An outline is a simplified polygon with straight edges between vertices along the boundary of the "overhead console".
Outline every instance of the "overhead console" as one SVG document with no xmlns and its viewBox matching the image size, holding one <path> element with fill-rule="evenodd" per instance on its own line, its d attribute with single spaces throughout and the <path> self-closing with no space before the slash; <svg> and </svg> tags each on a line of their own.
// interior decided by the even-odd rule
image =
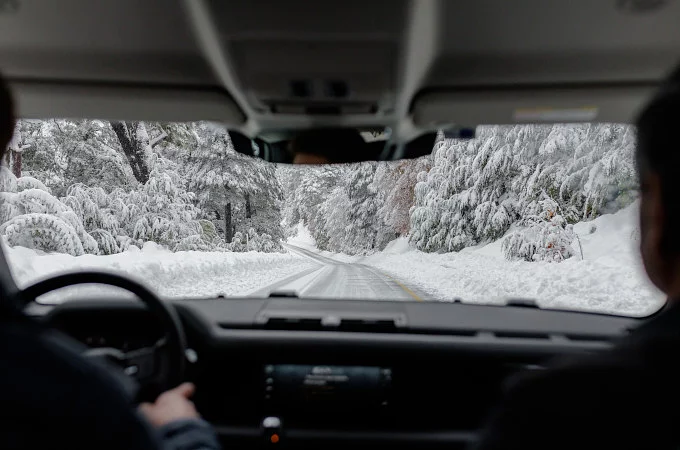
<svg viewBox="0 0 680 450">
<path fill-rule="evenodd" d="M 600 86 L 596 85 L 551 87 L 549 90 L 542 86 L 508 87 L 472 87 L 439 89 L 435 88 L 421 92 L 414 101 L 412 108 L 414 122 L 420 127 L 435 127 L 453 123 L 468 126 L 488 124 L 543 123 L 567 123 L 607 121 L 617 123 L 627 123 L 654 91 L 655 85 L 651 83 L 638 83 L 615 86 Z"/>
<path fill-rule="evenodd" d="M 287 1 L 284 9 L 273 1 L 229 2 L 215 0 L 207 2 L 208 10 L 217 33 L 221 50 L 228 58 L 230 73 L 234 83 L 242 89 L 243 98 L 256 113 L 325 115 L 389 113 L 394 109 L 400 48 L 407 17 L 406 0 L 366 2 L 358 0 L 327 2 Z"/>
</svg>

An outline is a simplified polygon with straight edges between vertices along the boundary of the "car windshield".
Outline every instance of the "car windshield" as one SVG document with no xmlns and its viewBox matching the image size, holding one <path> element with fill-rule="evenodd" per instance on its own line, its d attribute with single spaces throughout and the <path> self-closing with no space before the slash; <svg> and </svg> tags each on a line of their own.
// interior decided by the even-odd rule
<svg viewBox="0 0 680 450">
<path fill-rule="evenodd" d="M 640 316 L 651 314 L 662 306 L 664 299 L 647 281 L 638 256 L 638 186 L 634 162 L 635 130 L 632 126 L 611 124 L 479 126 L 475 138 L 464 140 L 439 137 L 430 156 L 404 161 L 315 166 L 274 165 L 235 153 L 227 132 L 207 123 L 110 122 L 95 120 L 20 120 L 0 173 L 0 233 L 13 275 L 21 287 L 57 272 L 90 268 L 113 270 L 143 281 L 164 297 L 292 296 L 329 299 L 433 301 L 505 304 L 521 301 L 541 307 Z"/>
</svg>

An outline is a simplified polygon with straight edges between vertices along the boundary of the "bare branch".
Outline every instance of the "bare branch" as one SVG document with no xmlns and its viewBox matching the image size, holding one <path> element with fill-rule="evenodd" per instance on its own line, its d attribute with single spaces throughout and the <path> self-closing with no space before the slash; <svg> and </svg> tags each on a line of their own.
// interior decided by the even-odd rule
<svg viewBox="0 0 680 450">
<path fill-rule="evenodd" d="M 167 137 L 168 135 L 164 130 L 160 135 L 152 139 L 151 139 L 149 144 L 152 149 L 155 145 L 156 145 L 161 141 Z"/>
<path fill-rule="evenodd" d="M 12 148 L 10 149 L 14 152 L 17 153 L 21 153 L 26 149 L 31 147 L 31 144 L 26 144 Z"/>
</svg>

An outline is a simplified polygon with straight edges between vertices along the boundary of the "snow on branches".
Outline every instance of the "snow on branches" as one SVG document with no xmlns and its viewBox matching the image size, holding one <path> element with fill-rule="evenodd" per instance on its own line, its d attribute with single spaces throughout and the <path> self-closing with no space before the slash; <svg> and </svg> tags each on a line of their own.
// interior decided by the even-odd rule
<svg viewBox="0 0 680 450">
<path fill-rule="evenodd" d="M 20 177 L 18 181 L 4 165 L 0 170 L 0 184 L 7 190 L 0 193 L 0 233 L 5 234 L 9 245 L 18 245 L 45 251 L 68 253 L 76 256 L 85 253 L 98 253 L 98 245 L 92 236 L 87 233 L 81 221 L 71 209 L 45 190 L 34 188 L 27 189 L 16 192 L 20 187 L 35 186 L 40 186 L 29 179 L 25 184 Z"/>
<path fill-rule="evenodd" d="M 544 194 L 542 199 L 534 202 L 527 206 L 525 214 L 519 223 L 519 229 L 511 234 L 503 240 L 502 247 L 505 257 L 510 260 L 521 259 L 529 262 L 534 261 L 561 262 L 575 254 L 572 244 L 576 237 L 572 227 L 559 213 L 559 205 Z"/>
<path fill-rule="evenodd" d="M 203 123 L 160 124 L 136 122 L 49 120 L 45 121 L 19 121 L 17 137 L 30 144 L 15 145 L 9 163 L 24 175 L 17 179 L 4 163 L 0 168 L 0 221 L 10 243 L 48 251 L 62 251 L 73 254 L 112 254 L 152 241 L 172 250 L 220 251 L 239 250 L 242 246 L 240 242 L 231 243 L 233 233 L 240 231 L 239 239 L 245 236 L 245 250 L 281 251 L 280 240 L 283 236 L 280 216 L 282 193 L 274 167 L 245 158 L 235 152 L 227 134 Z M 224 212 L 228 203 L 229 209 L 228 228 Z M 53 217 L 32 216 L 28 214 L 41 214 Z"/>
<path fill-rule="evenodd" d="M 508 254 L 529 260 L 544 259 L 560 260 L 572 254 L 565 245 L 564 250 L 536 255 L 531 243 L 556 240 L 554 233 L 560 234 L 559 241 L 570 238 L 566 224 L 594 218 L 605 212 L 615 211 L 630 203 L 638 195 L 634 161 L 634 130 L 628 126 L 608 124 L 481 126 L 474 140 L 441 140 L 436 144 L 432 168 L 415 187 L 415 203 L 411 215 L 411 242 L 416 248 L 430 252 L 449 252 L 501 238 L 513 224 L 527 227 L 522 237 L 516 235 L 507 244 Z M 544 201 L 544 195 L 553 200 L 559 213 L 549 220 L 529 212 L 534 204 Z"/>
<path fill-rule="evenodd" d="M 4 234 L 10 246 L 20 246 L 37 249 L 49 252 L 67 253 L 76 256 L 83 255 L 85 251 L 82 243 L 72 226 L 58 217 L 50 214 L 40 213 L 29 213 L 14 217 L 0 226 L 0 233 Z"/>
<path fill-rule="evenodd" d="M 629 204 L 638 195 L 634 158 L 635 133 L 632 127 L 609 124 L 481 126 L 472 140 L 450 140 L 439 137 L 432 155 L 414 160 L 334 166 L 276 167 L 235 153 L 229 134 L 206 123 L 169 123 L 52 120 L 44 121 L 19 121 L 20 144 L 15 142 L 10 160 L 0 167 L 0 224 L 11 245 L 24 245 L 47 251 L 74 253 L 111 254 L 152 241 L 174 251 L 283 251 L 279 242 L 303 221 L 320 249 L 363 255 L 382 250 L 393 238 L 408 236 L 412 245 L 426 252 L 449 252 L 504 238 L 503 248 L 508 259 L 559 261 L 573 256 L 571 224 L 617 210 Z"/>
</svg>

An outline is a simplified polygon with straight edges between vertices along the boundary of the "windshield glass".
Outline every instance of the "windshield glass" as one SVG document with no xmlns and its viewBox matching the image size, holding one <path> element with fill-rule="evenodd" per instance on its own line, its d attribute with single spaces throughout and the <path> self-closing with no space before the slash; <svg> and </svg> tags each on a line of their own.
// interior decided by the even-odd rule
<svg viewBox="0 0 680 450">
<path fill-rule="evenodd" d="M 58 272 L 88 268 L 114 270 L 139 279 L 165 297 L 187 297 L 296 295 L 300 297 L 419 301 L 454 301 L 501 304 L 521 298 L 542 307 L 591 311 L 638 316 L 652 314 L 664 300 L 646 279 L 638 257 L 637 183 L 634 159 L 635 133 L 632 126 L 608 124 L 479 126 L 474 140 L 438 139 L 432 155 L 415 160 L 326 166 L 277 166 L 236 154 L 226 132 L 205 123 L 159 123 L 51 120 L 20 120 L 0 175 L 0 234 L 13 273 L 20 286 Z"/>
</svg>

